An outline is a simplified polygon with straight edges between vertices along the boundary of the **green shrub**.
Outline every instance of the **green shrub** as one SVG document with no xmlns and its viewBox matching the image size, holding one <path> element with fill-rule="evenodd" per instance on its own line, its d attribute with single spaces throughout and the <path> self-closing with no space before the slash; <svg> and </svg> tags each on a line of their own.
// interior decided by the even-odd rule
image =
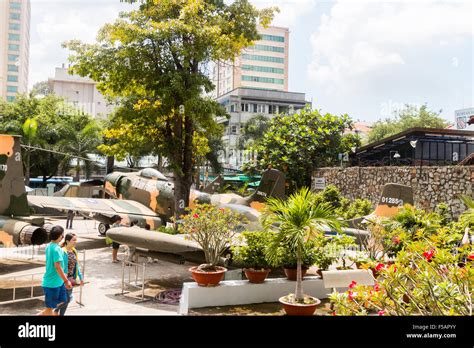
<svg viewBox="0 0 474 348">
<path fill-rule="evenodd" d="M 257 269 L 268 268 L 269 264 L 266 258 L 265 251 L 271 237 L 271 232 L 263 231 L 248 231 L 240 234 L 238 239 L 242 244 L 231 247 L 234 261 L 240 263 L 246 268 L 252 268 Z"/>
</svg>

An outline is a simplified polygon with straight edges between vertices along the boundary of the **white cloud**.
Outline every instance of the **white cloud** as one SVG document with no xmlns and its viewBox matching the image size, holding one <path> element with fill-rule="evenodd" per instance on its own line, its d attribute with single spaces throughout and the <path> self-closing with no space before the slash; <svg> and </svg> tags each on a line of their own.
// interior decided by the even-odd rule
<svg viewBox="0 0 474 348">
<path fill-rule="evenodd" d="M 266 7 L 273 7 L 275 6 L 279 8 L 280 12 L 276 14 L 272 25 L 284 27 L 290 27 L 296 24 L 299 17 L 311 12 L 316 5 L 316 0 L 275 0 L 271 1 L 265 0 L 256 0 L 250 2 L 260 9 Z"/>
<path fill-rule="evenodd" d="M 69 40 L 76 39 L 86 42 L 94 42 L 97 32 L 105 23 L 112 22 L 117 18 L 120 11 L 131 9 L 131 5 L 121 3 L 117 0 L 108 0 L 99 2 L 85 1 L 32 0 L 30 51 L 29 87 L 31 88 L 34 83 L 45 80 L 54 76 L 54 68 L 59 66 L 63 63 L 67 64 L 68 51 L 61 47 L 62 43 Z"/>
<path fill-rule="evenodd" d="M 328 91 L 344 91 L 348 92 L 361 87 L 371 74 L 375 74 L 389 68 L 406 64 L 406 57 L 418 50 L 422 52 L 423 48 L 440 46 L 460 42 L 473 34 L 472 21 L 472 3 L 468 1 L 437 1 L 433 0 L 415 1 L 392 0 L 388 1 L 355 1 L 339 0 L 334 5 L 329 14 L 321 16 L 321 24 L 310 40 L 314 56 L 308 67 L 308 72 L 311 79 L 318 84 L 326 87 Z"/>
</svg>

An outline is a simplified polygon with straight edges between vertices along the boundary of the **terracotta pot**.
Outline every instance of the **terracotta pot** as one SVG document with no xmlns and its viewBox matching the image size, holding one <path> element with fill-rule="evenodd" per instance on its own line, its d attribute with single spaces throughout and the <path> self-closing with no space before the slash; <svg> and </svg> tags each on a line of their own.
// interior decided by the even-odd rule
<svg viewBox="0 0 474 348">
<path fill-rule="evenodd" d="M 279 302 L 282 303 L 282 304 L 287 315 L 292 316 L 311 316 L 315 313 L 316 307 L 322 302 L 318 299 L 310 296 L 304 296 L 306 297 L 310 297 L 316 301 L 314 304 L 299 304 L 291 303 L 287 302 L 285 298 L 286 296 L 279 298 Z"/>
<path fill-rule="evenodd" d="M 256 270 L 252 268 L 245 268 L 244 271 L 246 276 L 250 283 L 263 283 L 271 270 L 270 269 Z"/>
<path fill-rule="evenodd" d="M 215 267 L 219 270 L 212 272 L 205 272 L 196 269 L 200 266 L 195 266 L 188 269 L 192 274 L 193 278 L 199 286 L 207 286 L 205 287 L 215 286 L 224 278 L 224 274 L 227 270 L 226 268 L 218 266 Z"/>
<path fill-rule="evenodd" d="M 284 267 L 285 276 L 286 275 L 288 280 L 296 281 L 297 275 L 297 269 L 295 268 L 288 268 Z M 304 277 L 307 272 L 308 268 L 306 267 L 302 267 L 302 278 L 304 278 Z"/>
</svg>

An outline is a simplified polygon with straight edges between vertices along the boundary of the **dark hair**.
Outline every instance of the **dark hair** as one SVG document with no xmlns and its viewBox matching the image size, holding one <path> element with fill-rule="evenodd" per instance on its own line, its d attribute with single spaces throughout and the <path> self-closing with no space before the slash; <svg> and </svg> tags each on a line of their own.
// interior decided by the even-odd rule
<svg viewBox="0 0 474 348">
<path fill-rule="evenodd" d="M 59 226 L 60 225 L 56 225 L 52 227 L 50 233 L 50 239 L 51 241 L 56 240 L 64 233 L 64 231 L 63 227 Z"/>
<path fill-rule="evenodd" d="M 61 245 L 61 247 L 64 247 L 68 244 L 66 243 L 70 241 L 77 235 L 74 233 L 67 233 L 65 236 L 64 241 Z"/>
<path fill-rule="evenodd" d="M 146 230 L 150 230 L 151 228 L 149 224 L 146 224 L 145 227 Z"/>
<path fill-rule="evenodd" d="M 122 220 L 122 217 L 118 215 L 114 215 L 112 218 L 112 222 L 114 223 L 118 221 Z"/>
<path fill-rule="evenodd" d="M 131 226 L 139 225 L 138 224 L 138 220 L 134 220 L 131 222 Z"/>
</svg>

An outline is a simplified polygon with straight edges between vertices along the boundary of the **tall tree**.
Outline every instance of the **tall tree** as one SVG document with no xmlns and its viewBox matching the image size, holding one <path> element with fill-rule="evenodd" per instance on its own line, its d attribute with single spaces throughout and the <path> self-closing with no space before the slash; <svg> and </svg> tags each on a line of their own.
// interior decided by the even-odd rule
<svg viewBox="0 0 474 348">
<path fill-rule="evenodd" d="M 305 108 L 299 114 L 289 115 L 278 115 L 271 120 L 269 127 L 260 141 L 249 149 L 256 152 L 257 156 L 256 167 L 261 170 L 265 169 L 270 165 L 274 168 L 285 172 L 289 181 L 289 191 L 293 192 L 297 189 L 305 186 L 310 187 L 312 171 L 316 168 L 331 165 L 338 163 L 338 154 L 349 152 L 351 148 L 360 144 L 360 138 L 352 134 L 346 134 L 345 130 L 352 128 L 352 121 L 348 115 L 337 116 L 329 114 L 322 114 L 317 110 Z M 246 170 L 252 174 L 252 169 L 250 164 L 246 164 Z"/>
<path fill-rule="evenodd" d="M 136 111 L 122 114 L 120 121 L 120 130 L 129 127 L 129 131 L 117 136 L 118 144 L 125 144 L 125 138 L 144 137 L 153 147 L 153 151 L 166 157 L 173 172 L 175 181 L 175 215 L 181 215 L 188 204 L 193 171 L 193 136 L 216 132 L 215 115 L 224 115 L 224 110 L 217 102 L 205 97 L 203 92 L 209 93 L 214 87 L 206 71 L 211 60 L 232 60 L 241 50 L 259 38 L 256 26 L 257 20 L 266 27 L 272 20 L 274 8 L 258 10 L 246 0 L 237 0 L 228 5 L 222 0 L 149 0 L 142 2 L 137 10 L 121 14 L 115 23 L 106 25 L 99 31 L 97 44 L 85 44 L 78 41 L 70 41 L 64 45 L 75 53 L 70 56 L 71 70 L 76 74 L 89 77 L 98 82 L 98 88 L 106 95 L 119 98 L 130 106 L 129 111 Z"/>
<path fill-rule="evenodd" d="M 377 121 L 373 126 L 368 138 L 368 142 L 374 142 L 414 127 L 435 128 L 447 128 L 448 122 L 440 116 L 441 111 L 436 112 L 429 110 L 426 104 L 419 107 L 412 105 L 406 104 L 404 108 L 397 113 L 399 114 L 394 116 L 396 117 Z"/>
</svg>

